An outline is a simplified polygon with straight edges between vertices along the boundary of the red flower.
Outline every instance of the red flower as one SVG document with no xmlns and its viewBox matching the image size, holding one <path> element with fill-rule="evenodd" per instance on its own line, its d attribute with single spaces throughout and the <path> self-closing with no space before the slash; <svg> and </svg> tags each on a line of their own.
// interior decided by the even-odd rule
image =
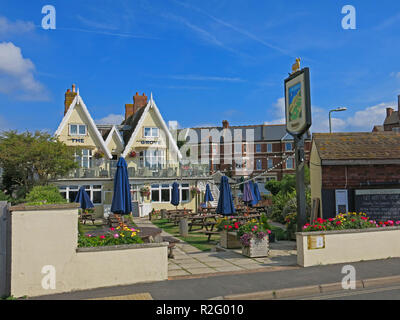
<svg viewBox="0 0 400 320">
<path fill-rule="evenodd" d="M 338 221 L 337 220 L 336 225 L 340 225 L 341 223 L 341 221 Z"/>
</svg>

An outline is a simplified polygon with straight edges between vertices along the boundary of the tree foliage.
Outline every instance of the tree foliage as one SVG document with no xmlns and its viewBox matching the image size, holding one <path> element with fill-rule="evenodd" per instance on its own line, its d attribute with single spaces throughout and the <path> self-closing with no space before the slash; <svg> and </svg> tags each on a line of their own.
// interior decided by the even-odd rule
<svg viewBox="0 0 400 320">
<path fill-rule="evenodd" d="M 52 185 L 49 185 L 45 186 L 37 186 L 33 187 L 31 191 L 27 194 L 26 199 L 27 204 L 36 205 L 42 204 L 46 203 L 47 204 L 66 203 L 67 201 L 60 193 L 57 187 Z"/>
<path fill-rule="evenodd" d="M 3 174 L 3 184 L 8 194 L 13 194 L 17 197 L 22 197 L 31 190 L 34 185 L 47 185 L 49 181 L 57 176 L 61 176 L 66 174 L 70 169 L 78 167 L 73 156 L 74 151 L 62 142 L 47 133 L 38 131 L 34 133 L 28 132 L 19 133 L 16 131 L 5 131 L 0 136 L 0 166 L 4 169 Z"/>
</svg>

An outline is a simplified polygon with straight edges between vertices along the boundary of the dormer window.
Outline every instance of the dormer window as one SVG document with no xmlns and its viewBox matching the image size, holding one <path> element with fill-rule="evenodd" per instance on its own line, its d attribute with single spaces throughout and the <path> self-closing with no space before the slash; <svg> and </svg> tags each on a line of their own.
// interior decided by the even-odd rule
<svg viewBox="0 0 400 320">
<path fill-rule="evenodd" d="M 86 136 L 87 132 L 87 126 L 83 124 L 70 124 L 69 127 L 69 134 L 75 136 Z"/>
<path fill-rule="evenodd" d="M 156 127 L 145 127 L 144 130 L 144 137 L 148 138 L 153 137 L 158 137 L 159 135 L 159 129 Z"/>
</svg>

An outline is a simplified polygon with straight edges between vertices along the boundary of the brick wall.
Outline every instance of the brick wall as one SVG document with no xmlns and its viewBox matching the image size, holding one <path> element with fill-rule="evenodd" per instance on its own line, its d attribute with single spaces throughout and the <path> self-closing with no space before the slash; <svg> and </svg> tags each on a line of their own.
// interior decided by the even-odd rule
<svg viewBox="0 0 400 320">
<path fill-rule="evenodd" d="M 342 166 L 322 166 L 322 189 L 330 189 L 353 188 L 360 187 L 360 185 L 368 183 L 377 185 L 385 183 L 400 181 L 400 165 L 391 164 L 387 165 L 364 165 Z M 346 166 L 347 168 L 347 174 L 346 171 Z"/>
</svg>

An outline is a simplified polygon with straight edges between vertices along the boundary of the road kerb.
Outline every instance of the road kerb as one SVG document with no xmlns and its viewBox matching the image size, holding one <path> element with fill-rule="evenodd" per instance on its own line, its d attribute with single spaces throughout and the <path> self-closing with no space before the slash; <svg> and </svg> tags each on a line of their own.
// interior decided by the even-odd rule
<svg viewBox="0 0 400 320">
<path fill-rule="evenodd" d="M 383 285 L 392 284 L 399 284 L 400 282 L 400 276 L 390 276 L 388 277 L 374 278 L 370 279 L 362 280 L 363 282 L 364 288 L 370 288 L 379 286 Z"/>
<path fill-rule="evenodd" d="M 275 291 L 275 297 L 276 299 L 289 298 L 299 296 L 305 296 L 310 295 L 317 294 L 321 293 L 320 286 L 318 285 L 313 285 L 311 286 L 299 287 L 282 289 L 278 290 Z"/>
<path fill-rule="evenodd" d="M 336 292 L 344 290 L 340 281 L 336 283 L 332 283 L 308 286 L 272 290 L 255 292 L 249 293 L 228 295 L 223 297 L 224 300 L 268 300 L 275 299 L 292 298 L 331 292 Z M 370 288 L 374 288 L 385 285 L 392 284 L 400 284 L 400 275 L 398 276 L 393 276 L 360 280 L 356 280 L 356 289 Z"/>
<path fill-rule="evenodd" d="M 321 285 L 320 286 L 321 293 L 325 293 L 332 292 L 344 290 L 341 282 L 338 282 L 336 283 L 323 284 Z M 356 289 L 361 289 L 365 286 L 363 286 L 363 281 L 361 280 L 357 280 L 356 283 Z"/>
<path fill-rule="evenodd" d="M 245 294 L 239 294 L 229 295 L 224 297 L 224 300 L 270 300 L 275 298 L 274 295 L 274 291 L 270 290 L 266 291 L 263 291 Z"/>
</svg>

